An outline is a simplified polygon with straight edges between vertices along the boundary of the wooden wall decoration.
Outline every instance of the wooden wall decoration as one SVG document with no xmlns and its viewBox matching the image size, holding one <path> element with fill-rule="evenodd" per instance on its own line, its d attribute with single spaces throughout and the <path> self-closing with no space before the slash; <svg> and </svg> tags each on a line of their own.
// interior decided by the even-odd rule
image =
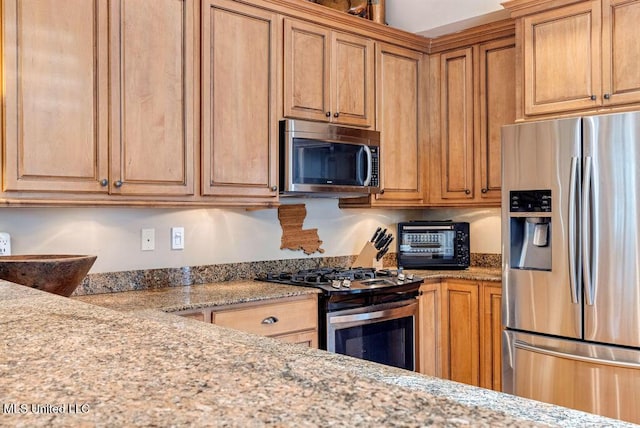
<svg viewBox="0 0 640 428">
<path fill-rule="evenodd" d="M 324 249 L 320 248 L 322 242 L 319 238 L 317 229 L 309 229 L 303 230 L 303 223 L 307 213 L 306 208 L 304 204 L 294 204 L 292 205 L 281 205 L 278 209 L 278 217 L 282 228 L 281 249 L 299 250 L 303 250 L 305 254 L 311 254 L 316 252 L 324 253 Z"/>
</svg>

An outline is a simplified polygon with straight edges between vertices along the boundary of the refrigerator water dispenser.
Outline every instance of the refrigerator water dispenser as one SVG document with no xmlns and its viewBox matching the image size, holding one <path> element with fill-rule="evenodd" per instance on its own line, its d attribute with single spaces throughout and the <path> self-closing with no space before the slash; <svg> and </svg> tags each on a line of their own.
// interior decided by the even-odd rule
<svg viewBox="0 0 640 428">
<path fill-rule="evenodd" d="M 511 191 L 511 201 L 510 232 L 511 268 L 529 270 L 542 270 L 551 271 L 552 259 L 551 233 L 552 227 L 551 217 L 543 215 L 551 212 L 550 190 L 537 190 L 533 191 Z"/>
</svg>

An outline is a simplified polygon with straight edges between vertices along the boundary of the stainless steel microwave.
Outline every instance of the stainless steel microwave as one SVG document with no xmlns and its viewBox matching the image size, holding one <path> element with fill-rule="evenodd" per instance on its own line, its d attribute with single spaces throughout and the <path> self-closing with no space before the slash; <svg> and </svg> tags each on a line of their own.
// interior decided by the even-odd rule
<svg viewBox="0 0 640 428">
<path fill-rule="evenodd" d="M 470 258 L 469 222 L 437 221 L 413 221 L 398 224 L 397 257 L 398 265 L 406 269 L 465 269 L 469 267 Z"/>
<path fill-rule="evenodd" d="M 285 195 L 340 197 L 355 197 L 380 192 L 380 133 L 376 131 L 345 127 L 324 123 L 288 119 L 280 121 L 280 190 Z"/>
</svg>

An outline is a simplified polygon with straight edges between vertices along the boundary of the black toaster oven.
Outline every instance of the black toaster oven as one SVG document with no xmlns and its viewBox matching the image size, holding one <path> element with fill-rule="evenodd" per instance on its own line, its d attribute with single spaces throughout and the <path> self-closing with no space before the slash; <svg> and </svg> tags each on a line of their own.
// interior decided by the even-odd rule
<svg viewBox="0 0 640 428">
<path fill-rule="evenodd" d="M 470 255 L 469 222 L 439 221 L 412 221 L 399 223 L 397 233 L 397 254 L 398 266 L 407 269 L 465 269 L 469 267 Z"/>
</svg>

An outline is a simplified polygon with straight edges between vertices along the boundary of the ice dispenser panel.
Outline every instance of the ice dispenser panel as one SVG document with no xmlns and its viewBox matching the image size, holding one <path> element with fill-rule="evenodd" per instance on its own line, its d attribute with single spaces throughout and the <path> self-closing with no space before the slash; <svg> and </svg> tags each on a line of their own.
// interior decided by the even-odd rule
<svg viewBox="0 0 640 428">
<path fill-rule="evenodd" d="M 552 227 L 551 216 L 540 216 L 540 213 L 551 213 L 551 190 L 533 190 L 529 191 L 510 191 L 510 234 L 511 268 L 518 269 L 551 271 L 552 253 L 551 235 Z M 530 212 L 532 216 L 525 216 Z"/>
</svg>

